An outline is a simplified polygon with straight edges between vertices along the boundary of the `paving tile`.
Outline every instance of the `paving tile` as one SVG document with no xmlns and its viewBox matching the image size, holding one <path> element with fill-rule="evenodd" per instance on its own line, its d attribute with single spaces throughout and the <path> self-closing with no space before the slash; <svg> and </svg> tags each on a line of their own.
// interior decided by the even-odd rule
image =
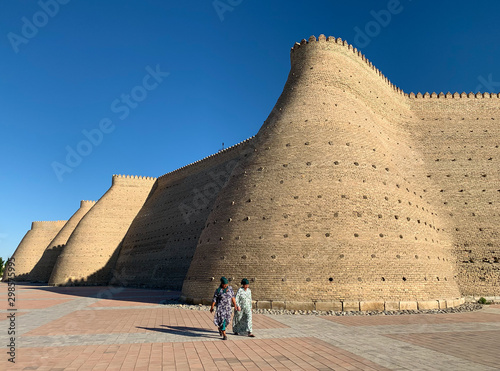
<svg viewBox="0 0 500 371">
<path fill-rule="evenodd" d="M 454 314 L 386 316 L 350 316 L 342 317 L 289 315 L 278 316 L 254 314 L 254 338 L 229 334 L 229 341 L 221 340 L 212 321 L 213 317 L 209 312 L 157 305 L 161 298 L 175 297 L 178 293 L 165 290 L 149 290 L 109 287 L 46 287 L 39 285 L 17 285 L 17 292 L 30 309 L 20 309 L 16 342 L 16 365 L 8 364 L 5 356 L 0 358 L 0 370 L 159 370 L 392 370 L 496 370 L 499 363 L 497 345 L 500 341 L 500 307 L 487 305 L 481 312 Z M 0 284 L 0 298 L 6 298 L 6 284 Z M 7 339 L 0 328 L 0 343 Z M 8 320 L 0 321 L 0 326 L 7 326 Z"/>
<path fill-rule="evenodd" d="M 482 365 L 500 368 L 500 347 L 498 342 L 500 338 L 500 331 L 470 331 L 466 332 L 451 332 L 407 334 L 389 334 L 385 336 L 430 349 Z"/>
<path fill-rule="evenodd" d="M 462 323 L 477 323 L 500 322 L 500 314 L 473 312 L 463 313 L 439 314 L 435 315 L 431 314 L 403 315 L 392 315 L 360 316 L 322 316 L 323 319 L 335 322 L 347 326 L 379 326 L 392 325 L 435 324 Z"/>
</svg>

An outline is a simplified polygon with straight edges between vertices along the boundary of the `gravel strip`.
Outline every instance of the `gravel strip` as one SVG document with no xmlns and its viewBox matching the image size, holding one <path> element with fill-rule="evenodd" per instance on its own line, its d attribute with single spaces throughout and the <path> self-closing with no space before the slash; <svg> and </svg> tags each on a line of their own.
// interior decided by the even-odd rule
<svg viewBox="0 0 500 371">
<path fill-rule="evenodd" d="M 298 315 L 331 316 L 362 316 L 385 315 L 400 315 L 423 314 L 439 314 L 460 313 L 477 311 L 483 308 L 483 305 L 476 303 L 466 303 L 456 307 L 444 309 L 428 310 L 411 310 L 389 311 L 346 311 L 321 311 L 293 310 L 259 309 L 253 309 L 253 313 L 258 314 L 287 315 Z M 159 303 L 172 308 L 180 308 L 190 310 L 209 311 L 210 307 L 202 304 L 196 305 L 182 304 L 181 302 L 174 300 L 164 300 Z"/>
</svg>

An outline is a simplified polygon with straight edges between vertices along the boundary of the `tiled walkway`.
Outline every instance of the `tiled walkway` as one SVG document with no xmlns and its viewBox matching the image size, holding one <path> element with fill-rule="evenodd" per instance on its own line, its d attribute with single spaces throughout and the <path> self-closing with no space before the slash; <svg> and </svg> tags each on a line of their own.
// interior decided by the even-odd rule
<svg viewBox="0 0 500 371">
<path fill-rule="evenodd" d="M 158 304 L 162 300 L 174 297 L 179 293 L 159 290 L 127 289 L 95 287 L 56 288 L 32 285 L 18 285 L 16 289 L 16 307 L 15 364 L 8 362 L 9 326 L 7 306 L 7 286 L 0 283 L 0 299 L 3 303 L 0 321 L 0 370 L 258 370 L 500 370 L 500 306 L 492 306 L 475 313 L 429 315 L 335 317 L 254 315 L 254 332 L 257 338 L 229 335 L 229 341 L 221 341 L 209 312 L 174 308 Z"/>
</svg>

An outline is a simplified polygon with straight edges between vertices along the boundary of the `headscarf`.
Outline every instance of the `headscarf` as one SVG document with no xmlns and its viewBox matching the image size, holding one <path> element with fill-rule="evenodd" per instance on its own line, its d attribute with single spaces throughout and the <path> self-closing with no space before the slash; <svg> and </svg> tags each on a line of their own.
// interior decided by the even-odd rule
<svg viewBox="0 0 500 371">
<path fill-rule="evenodd" d="M 228 290 L 229 286 L 225 288 L 222 288 L 223 283 L 224 284 L 228 284 L 229 282 L 227 278 L 223 276 L 222 278 L 221 276 L 220 283 L 221 281 L 220 287 L 216 290 L 220 293 L 221 292 L 226 293 Z"/>
<path fill-rule="evenodd" d="M 249 285 L 249 280 L 245 278 L 243 280 L 242 278 L 241 285 Z"/>
</svg>

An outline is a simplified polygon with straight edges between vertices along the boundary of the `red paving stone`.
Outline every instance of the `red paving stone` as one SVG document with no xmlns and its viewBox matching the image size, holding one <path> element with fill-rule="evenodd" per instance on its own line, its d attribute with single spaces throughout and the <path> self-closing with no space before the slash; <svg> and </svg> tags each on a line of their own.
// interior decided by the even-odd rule
<svg viewBox="0 0 500 371">
<path fill-rule="evenodd" d="M 212 321 L 213 315 L 208 312 L 160 306 L 147 308 L 150 302 L 155 303 L 167 298 L 175 297 L 178 293 L 161 290 L 122 289 L 102 287 L 78 287 L 54 288 L 31 286 L 17 286 L 18 299 L 34 310 L 29 312 L 33 314 L 69 300 L 90 297 L 102 298 L 89 306 L 88 310 L 77 310 L 39 327 L 21 336 L 30 339 L 30 348 L 17 348 L 17 363 L 14 367 L 6 362 L 6 357 L 0 357 L 0 370 L 137 370 L 327 370 L 385 370 L 383 368 L 362 357 L 322 341 L 321 337 L 301 338 L 286 337 L 276 331 L 277 338 L 251 338 L 229 336 L 229 341 L 220 341 Z M 407 347 L 437 351 L 436 361 L 441 365 L 437 369 L 446 369 L 447 361 L 441 361 L 442 357 L 453 356 L 459 361 L 472 365 L 497 367 L 500 362 L 497 344 L 500 338 L 500 330 L 487 324 L 500 322 L 500 314 L 495 313 L 500 304 L 489 306 L 493 311 L 467 313 L 430 315 L 320 317 L 347 326 L 379 326 L 423 324 L 448 324 L 449 332 L 427 333 L 403 333 L 379 335 L 406 343 Z M 97 344 L 77 346 L 62 346 L 65 342 L 55 341 L 62 335 L 148 333 L 154 331 L 181 336 L 188 341 L 117 344 L 105 344 L 99 339 Z M 287 326 L 268 316 L 254 314 L 254 326 L 255 330 L 287 328 Z M 452 324 L 477 323 L 482 331 L 456 331 Z M 53 347 L 39 347 L 33 335 L 52 336 Z M 6 298 L 6 285 L 0 285 L 0 297 Z M 144 306 L 140 308 L 108 309 L 108 307 Z M 207 338 L 192 342 L 186 335 Z M 157 337 L 152 337 L 150 341 L 159 341 Z M 27 312 L 16 312 L 19 317 Z M 415 365 L 414 359 L 408 359 L 411 364 Z M 300 317 L 293 317 L 300 322 Z"/>
<path fill-rule="evenodd" d="M 155 305 L 159 303 L 166 298 L 163 296 L 152 297 L 151 296 L 144 298 L 145 297 L 124 298 L 118 299 L 120 300 L 114 299 L 102 299 L 95 303 L 88 306 L 89 307 L 111 307 L 134 306 L 140 306 Z"/>
<path fill-rule="evenodd" d="M 77 346 L 42 348 L 19 348 L 16 361 L 15 366 L 9 365 L 9 370 L 37 369 L 42 370 L 135 370 L 225 370 L 331 370 L 389 370 L 368 360 L 314 338 L 288 338 L 284 339 L 251 339 L 235 342 L 230 340 L 213 342 L 209 341 L 174 343 L 157 343 Z M 3 359 L 0 365 L 7 365 Z"/>
<path fill-rule="evenodd" d="M 331 321 L 347 326 L 373 326 L 396 325 L 429 324 L 442 324 L 465 323 L 477 323 L 500 322 L 500 314 L 483 313 L 475 312 L 471 312 L 467 313 L 462 313 L 442 314 L 434 315 L 430 314 L 408 315 L 386 315 L 364 316 L 322 316 L 322 318 Z"/>
<path fill-rule="evenodd" d="M 136 333 L 152 331 L 157 331 L 175 333 L 184 333 L 188 331 L 206 330 L 215 331 L 215 326 L 212 321 L 214 315 L 207 311 L 193 311 L 171 308 L 146 308 L 142 309 L 90 310 L 75 311 L 57 320 L 44 325 L 26 334 L 27 336 L 40 335 L 102 334 L 121 333 Z M 255 329 L 282 328 L 288 327 L 264 315 L 253 314 L 253 324 Z"/>
<path fill-rule="evenodd" d="M 385 335 L 385 336 L 436 351 L 497 369 L 500 367 L 500 346 L 497 341 L 500 337 L 500 330 L 494 330 L 490 331 L 450 332 L 426 333 L 390 334 Z"/>
</svg>

